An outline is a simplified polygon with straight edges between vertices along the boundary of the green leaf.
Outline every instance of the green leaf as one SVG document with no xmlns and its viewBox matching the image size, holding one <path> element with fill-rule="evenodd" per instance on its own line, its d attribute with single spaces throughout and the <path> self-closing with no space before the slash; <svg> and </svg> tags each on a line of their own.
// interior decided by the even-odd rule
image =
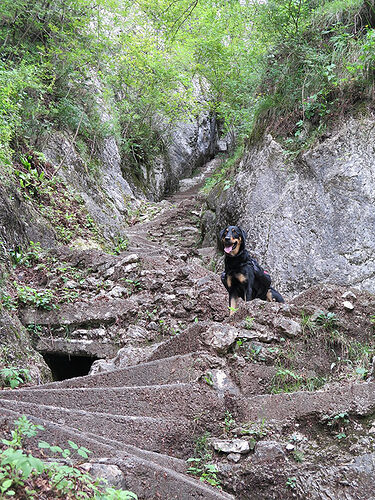
<svg viewBox="0 0 375 500">
<path fill-rule="evenodd" d="M 50 449 L 51 447 L 51 445 L 45 441 L 41 441 L 38 443 L 38 447 L 42 449 Z"/>
<path fill-rule="evenodd" d="M 77 444 L 72 441 L 68 441 L 68 443 L 72 449 L 76 450 L 80 447 Z"/>
</svg>

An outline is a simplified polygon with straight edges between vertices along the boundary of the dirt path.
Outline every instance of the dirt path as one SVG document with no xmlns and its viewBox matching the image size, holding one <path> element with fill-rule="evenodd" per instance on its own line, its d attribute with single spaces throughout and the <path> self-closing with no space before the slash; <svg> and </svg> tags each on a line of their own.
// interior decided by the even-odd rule
<svg viewBox="0 0 375 500">
<path fill-rule="evenodd" d="M 134 225 L 127 231 L 127 235 L 130 241 L 128 251 L 133 251 L 137 253 L 144 253 L 149 254 L 150 251 L 156 255 L 161 254 L 169 247 L 172 252 L 177 255 L 197 248 L 200 238 L 200 206 L 197 200 L 197 194 L 207 178 L 220 164 L 222 160 L 220 158 L 216 158 L 204 165 L 196 172 L 194 177 L 180 181 L 180 190 L 175 194 L 168 198 L 162 205 L 165 206 L 157 216 L 148 222 L 141 222 Z"/>
</svg>

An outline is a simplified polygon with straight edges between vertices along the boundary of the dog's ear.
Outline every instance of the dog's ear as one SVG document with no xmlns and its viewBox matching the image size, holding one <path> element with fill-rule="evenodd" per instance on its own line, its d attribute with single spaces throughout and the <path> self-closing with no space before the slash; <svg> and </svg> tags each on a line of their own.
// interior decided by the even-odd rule
<svg viewBox="0 0 375 500">
<path fill-rule="evenodd" d="M 221 241 L 227 228 L 226 227 L 220 231 L 220 239 Z"/>
<path fill-rule="evenodd" d="M 243 239 L 244 243 L 245 243 L 247 237 L 247 233 L 244 229 L 240 228 L 239 228 L 241 232 L 241 235 Z"/>
</svg>

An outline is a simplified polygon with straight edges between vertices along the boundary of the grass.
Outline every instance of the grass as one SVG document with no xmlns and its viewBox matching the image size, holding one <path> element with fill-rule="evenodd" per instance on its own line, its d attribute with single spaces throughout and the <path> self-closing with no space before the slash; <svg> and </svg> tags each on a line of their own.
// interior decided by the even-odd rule
<svg viewBox="0 0 375 500">
<path fill-rule="evenodd" d="M 300 391 L 315 391 L 322 387 L 327 381 L 327 379 L 323 377 L 308 377 L 299 374 L 292 370 L 281 367 L 279 367 L 271 382 L 270 391 L 271 393 L 276 394 L 285 392 L 288 393 Z"/>
<path fill-rule="evenodd" d="M 313 341 L 320 343 L 329 352 L 335 356 L 331 364 L 331 373 L 336 372 L 337 376 L 343 376 L 360 380 L 365 379 L 370 371 L 373 357 L 375 354 L 375 343 L 372 338 L 367 342 L 360 342 L 352 338 L 340 331 L 340 321 L 336 314 L 331 312 L 326 313 L 322 311 L 314 317 L 302 313 L 301 323 L 306 343 Z"/>
</svg>

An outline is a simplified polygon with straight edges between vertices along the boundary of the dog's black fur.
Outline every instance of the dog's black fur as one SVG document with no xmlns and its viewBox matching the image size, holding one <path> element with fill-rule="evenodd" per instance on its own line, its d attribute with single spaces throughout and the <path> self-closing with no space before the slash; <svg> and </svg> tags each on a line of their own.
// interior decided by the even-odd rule
<svg viewBox="0 0 375 500">
<path fill-rule="evenodd" d="M 239 297 L 246 301 L 248 301 L 258 298 L 269 301 L 284 302 L 284 300 L 280 293 L 271 287 L 271 278 L 269 274 L 265 272 L 255 259 L 251 258 L 245 247 L 246 237 L 246 232 L 241 228 L 237 226 L 228 226 L 220 232 L 220 239 L 223 245 L 225 253 L 225 270 L 220 277 L 229 294 L 229 305 L 232 311 L 237 305 L 237 301 Z"/>
</svg>

